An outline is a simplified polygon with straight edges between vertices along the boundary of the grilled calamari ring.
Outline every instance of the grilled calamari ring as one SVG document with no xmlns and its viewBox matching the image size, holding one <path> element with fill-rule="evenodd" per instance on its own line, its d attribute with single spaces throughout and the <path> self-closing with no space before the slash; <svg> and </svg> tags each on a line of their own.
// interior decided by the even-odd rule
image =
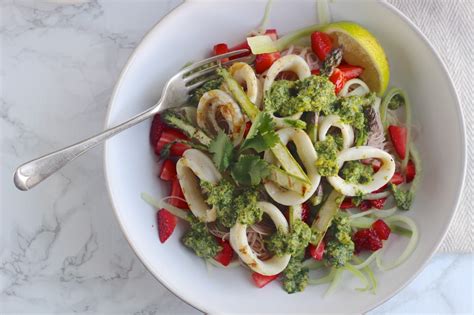
<svg viewBox="0 0 474 315">
<path fill-rule="evenodd" d="M 272 199 L 281 204 L 289 206 L 303 203 L 313 195 L 319 184 L 321 177 L 319 174 L 315 165 L 317 158 L 316 152 L 309 136 L 302 130 L 294 128 L 285 128 L 277 131 L 277 132 L 283 145 L 285 145 L 291 140 L 295 144 L 298 155 L 302 162 L 312 186 L 307 190 L 301 193 L 284 189 L 279 186 L 274 182 L 268 180 L 264 185 L 266 190 Z M 266 150 L 263 158 L 268 162 L 274 164 L 278 163 L 271 150 Z"/>
<path fill-rule="evenodd" d="M 228 132 L 235 146 L 242 141 L 244 129 L 245 120 L 240 108 L 230 95 L 220 90 L 212 90 L 203 94 L 203 95 L 200 99 L 197 109 L 197 122 L 199 127 L 211 134 L 215 135 L 220 131 L 225 131 L 219 123 L 223 120 L 227 126 Z"/>
<path fill-rule="evenodd" d="M 270 89 L 278 74 L 284 71 L 291 71 L 297 74 L 297 75 L 300 80 L 311 76 L 311 71 L 308 65 L 305 60 L 301 57 L 297 55 L 287 55 L 276 60 L 268 70 L 266 76 L 264 83 L 263 89 L 264 93 Z M 286 117 L 273 117 L 277 128 L 283 128 L 289 126 L 285 123 L 285 119 L 297 120 L 301 117 L 302 113 L 297 113 L 293 115 Z"/>
<path fill-rule="evenodd" d="M 274 256 L 267 260 L 263 261 L 258 258 L 249 245 L 247 237 L 247 225 L 237 222 L 230 230 L 230 243 L 233 249 L 246 264 L 254 271 L 264 275 L 274 275 L 283 271 L 286 267 L 291 257 L 288 253 L 280 257 Z M 269 216 L 277 228 L 286 233 L 290 232 L 289 231 L 288 223 L 281 211 L 274 205 L 268 202 L 258 202 L 257 204 L 260 209 Z"/>
<path fill-rule="evenodd" d="M 362 194 L 368 194 L 380 188 L 389 182 L 395 171 L 395 163 L 393 157 L 388 153 L 380 149 L 368 146 L 360 146 L 358 147 L 354 147 L 342 150 L 338 155 L 337 160 L 338 168 L 340 169 L 346 161 L 358 160 L 370 158 L 380 159 L 383 162 L 380 168 L 373 176 L 373 180 L 366 184 L 356 184 L 347 182 L 339 176 L 333 176 L 327 177 L 327 179 L 334 189 L 346 196 L 356 196 Z"/>
<path fill-rule="evenodd" d="M 238 83 L 246 88 L 246 93 L 252 103 L 259 107 L 261 103 L 263 95 L 262 90 L 261 82 L 257 78 L 255 73 L 252 67 L 246 63 L 242 62 L 235 62 L 228 70 L 229 72 Z"/>
<path fill-rule="evenodd" d="M 202 192 L 200 184 L 200 180 L 203 180 L 215 185 L 219 182 L 222 176 L 216 168 L 210 158 L 200 151 L 196 149 L 188 149 L 183 153 L 183 157 L 178 160 L 176 167 L 178 179 L 187 203 L 192 213 L 200 220 L 206 222 L 213 222 L 216 218 L 216 208 L 209 209 Z"/>
<path fill-rule="evenodd" d="M 341 132 L 343 139 L 343 147 L 344 149 L 348 148 L 352 146 L 354 142 L 354 134 L 352 126 L 348 124 L 343 123 L 338 115 L 327 115 L 329 116 L 322 117 L 320 121 L 319 126 L 318 136 L 320 141 L 326 140 L 327 133 L 331 127 L 337 127 Z"/>
</svg>

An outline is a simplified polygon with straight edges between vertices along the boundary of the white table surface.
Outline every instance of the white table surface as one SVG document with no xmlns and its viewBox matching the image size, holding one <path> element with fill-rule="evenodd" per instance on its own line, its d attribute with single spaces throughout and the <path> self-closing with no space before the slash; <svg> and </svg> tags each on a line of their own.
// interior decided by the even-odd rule
<svg viewBox="0 0 474 315">
<path fill-rule="evenodd" d="M 199 313 L 173 295 L 150 275 L 135 256 L 119 229 L 106 190 L 102 163 L 102 148 L 96 148 L 29 193 L 16 191 L 11 180 L 14 168 L 21 162 L 86 137 L 102 129 L 109 97 L 121 69 L 128 57 L 147 30 L 178 3 L 178 1 L 114 1 L 62 0 L 62 2 L 83 2 L 75 5 L 60 5 L 61 1 L 1 0 L 0 7 L 2 18 L 0 27 L 1 45 L 0 80 L 1 172 L 0 198 L 1 206 L 0 270 L 0 313 L 68 313 L 72 312 L 152 314 L 157 313 Z M 408 287 L 372 313 L 473 313 L 473 255 L 437 254 L 423 271 Z"/>
</svg>

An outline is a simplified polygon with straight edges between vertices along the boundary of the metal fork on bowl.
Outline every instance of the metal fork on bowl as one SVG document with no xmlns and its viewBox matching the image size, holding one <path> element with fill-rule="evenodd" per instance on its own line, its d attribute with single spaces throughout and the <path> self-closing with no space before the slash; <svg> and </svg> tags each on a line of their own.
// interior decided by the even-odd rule
<svg viewBox="0 0 474 315">
<path fill-rule="evenodd" d="M 225 58 L 235 57 L 248 52 L 247 48 L 230 52 L 202 60 L 184 68 L 172 77 L 164 86 L 160 99 L 155 105 L 125 122 L 104 131 L 94 136 L 72 145 L 30 161 L 18 167 L 14 175 L 14 182 L 17 188 L 24 191 L 29 190 L 63 167 L 68 163 L 97 145 L 103 142 L 109 138 L 155 115 L 161 111 L 164 103 L 184 104 L 193 90 L 199 87 L 212 78 L 214 73 L 221 65 L 220 61 Z M 250 62 L 253 60 L 248 57 L 242 57 L 221 63 L 225 66 L 237 62 Z"/>
</svg>

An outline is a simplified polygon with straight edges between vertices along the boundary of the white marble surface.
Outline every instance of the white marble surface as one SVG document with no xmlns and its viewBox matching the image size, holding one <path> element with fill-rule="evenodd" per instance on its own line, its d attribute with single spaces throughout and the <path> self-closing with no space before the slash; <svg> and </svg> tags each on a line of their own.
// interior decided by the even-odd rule
<svg viewBox="0 0 474 315">
<path fill-rule="evenodd" d="M 102 149 L 98 148 L 79 159 L 42 185 L 27 193 L 16 191 L 11 180 L 14 168 L 21 162 L 85 137 L 102 129 L 109 96 L 121 68 L 144 33 L 180 1 L 111 1 L 64 0 L 60 1 L 2 0 L 0 4 L 1 15 L 0 104 L 1 148 L 0 177 L 1 230 L 0 247 L 0 313 L 69 313 L 73 312 L 150 314 L 159 313 L 198 313 L 171 294 L 150 275 L 135 256 L 124 238 L 114 217 L 106 191 L 102 166 Z M 373 311 L 373 313 L 473 313 L 473 255 L 437 254 L 417 279 L 387 303 Z"/>
</svg>

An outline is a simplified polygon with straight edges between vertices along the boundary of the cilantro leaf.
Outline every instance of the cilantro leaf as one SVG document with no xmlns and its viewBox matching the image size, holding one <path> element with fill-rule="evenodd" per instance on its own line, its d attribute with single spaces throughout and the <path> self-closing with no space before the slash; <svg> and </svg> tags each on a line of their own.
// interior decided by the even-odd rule
<svg viewBox="0 0 474 315">
<path fill-rule="evenodd" d="M 209 146 L 209 150 L 213 155 L 213 161 L 217 168 L 221 171 L 223 171 L 228 168 L 232 160 L 233 154 L 233 145 L 229 137 L 222 131 L 220 131 L 215 139 L 213 139 Z"/>
<path fill-rule="evenodd" d="M 275 131 L 275 126 L 272 118 L 269 113 L 261 112 L 257 116 L 251 127 L 247 136 L 240 148 L 240 151 L 243 151 L 247 149 L 253 149 L 259 153 L 271 148 L 279 141 L 279 138 Z"/>
<path fill-rule="evenodd" d="M 270 175 L 270 170 L 269 165 L 266 161 L 262 159 L 257 156 L 251 155 L 241 155 L 236 163 L 232 166 L 231 174 L 235 181 L 240 184 L 249 186 L 253 186 L 257 185 L 265 178 Z"/>
</svg>

